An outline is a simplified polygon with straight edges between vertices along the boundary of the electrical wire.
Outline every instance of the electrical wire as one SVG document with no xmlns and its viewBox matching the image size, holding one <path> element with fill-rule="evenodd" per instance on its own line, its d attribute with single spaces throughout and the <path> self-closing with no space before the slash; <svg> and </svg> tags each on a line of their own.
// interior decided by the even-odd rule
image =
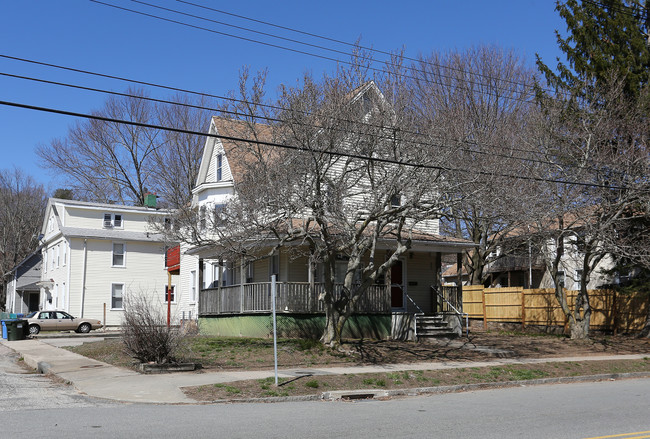
<svg viewBox="0 0 650 439">
<path fill-rule="evenodd" d="M 40 61 L 17 57 L 4 54 L 0 54 L 0 58 L 4 58 L 27 63 L 90 75 L 151 87 L 194 95 L 241 103 L 246 104 L 257 105 L 261 107 L 282 111 L 288 111 L 288 109 L 278 106 L 267 104 L 253 103 L 245 100 L 224 96 L 201 92 L 150 82 L 132 79 L 119 76 L 59 65 Z M 368 126 L 381 129 L 385 129 L 388 127 L 369 124 L 362 121 L 348 121 L 342 120 L 345 122 L 358 124 L 362 126 Z M 509 149 L 514 152 L 519 152 L 527 154 L 544 155 L 538 152 L 525 149 L 513 148 Z M 423 134 L 409 131 L 405 131 L 405 133 L 418 136 L 423 136 Z M 470 145 L 479 146 L 478 143 L 467 141 L 462 142 Z M 486 144 L 481 145 L 497 149 L 500 146 Z"/>
<path fill-rule="evenodd" d="M 253 103 L 240 99 L 198 92 L 149 82 L 142 81 L 74 68 L 0 54 L 0 58 L 5 58 L 60 69 L 132 83 L 176 91 L 201 96 L 227 100 L 249 104 Z M 223 109 L 218 109 L 141 96 L 89 87 L 6 73 L 0 73 L 0 75 L 9 77 L 90 91 L 135 98 L 157 102 L 219 112 L 239 117 L 248 117 L 252 115 Z M 545 160 L 510 155 L 492 151 L 472 150 L 465 148 L 457 148 L 460 150 L 471 154 L 493 156 L 556 166 L 557 163 Z M 504 147 L 490 144 L 474 142 L 467 140 L 459 140 L 458 142 L 467 145 L 481 147 L 486 147 L 502 151 Z M 545 154 L 541 152 L 518 148 L 511 146 L 507 149 L 514 153 L 522 153 L 545 158 Z M 427 142 L 408 140 L 407 142 L 415 145 L 439 147 L 452 147 L 443 143 L 442 139 L 436 139 L 441 143 L 433 144 Z M 345 122 L 366 126 L 383 130 L 392 128 L 381 125 L 371 124 L 360 121 L 351 121 L 339 119 Z M 283 122 L 283 120 L 266 116 L 256 116 L 256 118 L 266 120 L 270 122 Z M 254 104 L 282 111 L 290 111 L 285 108 L 266 104 Z M 403 129 L 403 133 L 426 138 L 424 134 Z M 323 128 L 322 126 L 302 124 L 306 126 L 317 128 Z M 598 171 L 595 167 L 590 166 L 586 168 Z M 392 139 L 392 137 L 383 137 L 387 139 Z"/>
<path fill-rule="evenodd" d="M 131 13 L 140 15 L 175 24 L 220 35 L 279 49 L 326 60 L 359 68 L 359 64 L 334 58 L 305 51 L 249 38 L 215 30 L 156 15 L 103 2 L 99 0 L 88 0 L 94 3 Z M 507 96 L 501 96 L 488 92 L 480 92 L 489 96 L 495 96 L 499 98 L 527 103 L 531 103 L 535 96 L 534 92 L 528 93 L 529 99 Z M 367 66 L 368 69 L 379 73 L 385 73 L 383 70 L 375 67 Z M 438 82 L 430 80 L 425 80 L 425 82 L 436 84 L 444 86 L 443 82 Z M 400 74 L 401 78 L 418 79 L 412 76 Z M 526 95 L 525 92 L 520 94 Z"/>
<path fill-rule="evenodd" d="M 212 19 L 157 5 L 138 0 L 131 0 L 132 2 L 143 5 L 192 18 L 241 30 L 285 41 L 342 55 L 350 56 L 350 53 L 320 45 L 310 43 L 269 33 Z M 491 81 L 497 79 L 504 82 L 515 84 L 519 87 L 530 88 L 534 95 L 535 91 L 532 86 L 521 82 L 517 82 L 469 72 L 465 72 L 459 69 L 452 69 L 464 74 L 468 73 L 472 76 L 482 76 Z M 377 61 L 371 57 L 361 56 L 361 59 L 375 63 L 381 62 L 394 67 L 400 67 L 392 62 L 384 60 Z M 467 80 L 467 83 L 482 86 L 491 86 L 484 83 L 471 80 Z M 416 73 L 422 70 L 408 65 L 403 68 Z M 523 93 L 518 90 L 514 90 L 502 87 L 494 87 L 499 90 L 505 90 L 517 93 Z M 451 68 L 433 63 L 426 63 L 434 66 L 452 70 Z M 441 77 L 449 79 L 456 79 L 452 76 L 440 74 Z M 367 49 L 369 51 L 385 54 L 386 52 Z M 408 57 L 403 58 L 414 61 L 419 61 Z"/>
<path fill-rule="evenodd" d="M 197 7 L 203 9 L 257 23 L 276 28 L 340 44 L 353 48 L 357 48 L 367 51 L 377 53 L 384 55 L 393 56 L 394 54 L 390 52 L 363 45 L 352 43 L 329 37 L 265 21 L 238 14 L 233 13 L 199 4 L 183 0 L 176 0 L 177 2 Z M 468 73 L 461 69 L 412 57 L 404 56 L 403 58 L 410 61 L 419 62 L 423 62 L 428 65 L 453 71 L 457 71 L 461 73 Z M 496 79 L 518 86 L 525 87 L 531 87 L 531 85 L 520 81 L 507 80 L 480 73 L 471 72 L 470 74 L 479 77 L 492 81 Z M 540 90 L 552 93 L 555 91 L 549 89 L 542 89 Z M 137 0 L 131 0 L 135 2 L 140 2 Z"/>
<path fill-rule="evenodd" d="M 116 96 L 132 98 L 159 103 L 215 112 L 238 117 L 247 117 L 251 115 L 238 112 L 182 102 L 173 101 L 145 96 L 131 94 L 127 93 L 72 84 L 38 78 L 12 74 L 4 72 L 0 72 L 0 76 L 8 77 L 64 87 L 107 94 Z M 457 148 L 461 151 L 472 154 L 489 156 L 549 165 L 557 167 L 557 163 L 548 161 L 497 153 L 478 150 L 471 150 L 467 148 Z M 444 143 L 434 144 L 411 140 L 401 140 L 405 143 L 422 147 L 431 147 L 452 148 Z M 259 116 L 257 118 L 271 122 L 284 123 L 284 120 L 267 116 Z M 323 126 L 301 123 L 297 124 L 301 126 L 307 126 L 318 129 L 323 129 Z M 382 135 L 372 135 L 378 139 L 392 140 L 393 137 Z M 337 131 L 347 132 L 351 132 L 340 127 Z M 478 144 L 465 141 L 461 143 L 476 145 Z M 352 134 L 366 134 L 364 133 L 356 132 Z"/>
<path fill-rule="evenodd" d="M 199 132 L 190 130 L 112 118 L 96 115 L 81 113 L 14 102 L 0 100 L 0 105 L 26 109 L 100 121 L 161 130 L 205 137 L 209 137 L 236 142 L 241 142 L 304 152 L 310 152 L 334 156 L 402 166 L 448 172 L 467 172 L 467 169 L 456 168 L 444 166 L 412 163 L 402 161 L 336 151 L 331 151 L 284 144 L 217 134 Z M 576 181 L 570 181 L 521 175 L 506 174 L 483 171 L 474 171 L 480 175 L 494 176 L 522 180 L 554 183 L 575 186 L 598 188 L 613 190 L 639 190 L 645 192 L 650 190 L 639 189 L 621 186 L 613 186 Z"/>
</svg>

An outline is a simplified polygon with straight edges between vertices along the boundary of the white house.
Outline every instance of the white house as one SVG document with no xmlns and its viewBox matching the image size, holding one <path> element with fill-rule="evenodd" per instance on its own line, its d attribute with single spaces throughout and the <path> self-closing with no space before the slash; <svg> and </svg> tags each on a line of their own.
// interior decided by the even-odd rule
<svg viewBox="0 0 650 439">
<path fill-rule="evenodd" d="M 217 252 L 208 247 L 194 248 L 184 245 L 180 269 L 182 288 L 194 291 L 199 287 L 201 308 L 197 309 L 202 332 L 229 335 L 265 336 L 269 326 L 265 319 L 270 310 L 270 275 L 276 275 L 280 291 L 278 297 L 282 302 L 278 305 L 284 314 L 299 317 L 323 314 L 322 304 L 318 303 L 318 292 L 323 290 L 322 269 L 306 257 L 295 257 L 286 249 L 281 249 L 275 255 L 248 262 L 216 260 Z M 458 254 L 474 245 L 465 240 L 439 236 L 439 219 L 431 218 L 418 222 L 418 233 L 414 233 L 411 250 L 394 265 L 389 274 L 388 279 L 369 288 L 368 301 L 362 307 L 369 321 L 376 324 L 373 335 L 380 338 L 391 334 L 391 314 L 433 313 L 439 311 L 441 298 L 437 296 L 440 284 L 442 254 Z M 205 145 L 196 186 L 193 191 L 193 206 L 199 209 L 200 215 L 213 215 L 235 195 L 245 157 L 236 141 L 227 139 L 240 137 L 241 121 L 215 117 L 211 119 L 210 134 Z M 341 282 L 348 263 L 342 258 L 336 269 L 337 282 Z M 378 259 L 388 257 L 390 250 L 386 245 L 377 254 Z M 375 91 L 374 83 L 369 83 L 358 94 Z M 224 140 L 213 135 L 227 136 Z M 360 318 L 359 326 L 366 325 Z"/>
<path fill-rule="evenodd" d="M 155 208 L 155 198 L 152 207 L 138 207 L 65 200 L 52 198 L 48 202 L 42 229 L 42 268 L 41 272 L 39 308 L 64 310 L 78 317 L 95 318 L 104 321 L 106 326 L 116 326 L 121 325 L 125 298 L 128 294 L 145 294 L 166 313 L 168 276 L 165 266 L 165 251 L 168 246 L 162 235 L 151 232 L 150 220 L 164 222 L 168 214 Z M 176 323 L 182 315 L 182 306 L 187 306 L 187 300 L 176 296 L 178 276 L 172 276 L 172 291 L 171 314 Z"/>
</svg>

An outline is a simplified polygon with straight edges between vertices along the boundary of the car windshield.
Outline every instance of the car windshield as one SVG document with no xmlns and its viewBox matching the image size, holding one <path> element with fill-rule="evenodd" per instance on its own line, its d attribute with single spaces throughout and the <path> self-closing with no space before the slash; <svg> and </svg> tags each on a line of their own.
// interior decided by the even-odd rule
<svg viewBox="0 0 650 439">
<path fill-rule="evenodd" d="M 35 316 L 38 311 L 34 311 L 32 312 L 31 312 L 24 317 L 28 318 L 31 318 Z"/>
</svg>

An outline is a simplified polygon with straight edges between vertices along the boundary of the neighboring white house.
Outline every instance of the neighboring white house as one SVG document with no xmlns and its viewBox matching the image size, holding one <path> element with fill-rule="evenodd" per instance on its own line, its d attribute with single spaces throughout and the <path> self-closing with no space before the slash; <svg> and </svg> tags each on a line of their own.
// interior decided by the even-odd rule
<svg viewBox="0 0 650 439">
<path fill-rule="evenodd" d="M 48 202 L 41 233 L 42 252 L 41 289 L 39 308 L 64 310 L 78 317 L 95 318 L 103 321 L 105 309 L 107 326 L 117 326 L 122 323 L 125 295 L 130 294 L 146 294 L 166 312 L 166 291 L 168 276 L 165 266 L 165 250 L 167 246 L 162 235 L 151 232 L 150 219 L 163 222 L 169 214 L 154 207 L 138 207 L 65 200 L 51 198 Z M 183 306 L 189 306 L 186 299 L 173 294 L 171 310 L 175 323 L 182 316 Z M 177 291 L 178 276 L 172 276 L 173 293 Z"/>
<path fill-rule="evenodd" d="M 10 275 L 10 279 L 7 285 L 6 293 L 5 310 L 10 313 L 26 313 L 37 310 L 39 305 L 39 288 L 38 283 L 41 279 L 40 273 L 41 267 L 41 249 L 38 248 L 19 263 L 6 275 Z"/>
</svg>

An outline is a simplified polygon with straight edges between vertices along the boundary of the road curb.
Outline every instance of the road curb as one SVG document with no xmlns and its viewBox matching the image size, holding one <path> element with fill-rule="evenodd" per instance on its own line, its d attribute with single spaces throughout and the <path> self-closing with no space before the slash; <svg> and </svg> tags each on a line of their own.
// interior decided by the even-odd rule
<svg viewBox="0 0 650 439">
<path fill-rule="evenodd" d="M 312 395 L 281 397 L 247 398 L 236 398 L 207 401 L 197 401 L 198 404 L 225 403 L 272 403 L 283 402 L 330 401 L 349 401 L 375 399 L 379 400 L 400 397 L 439 394 L 496 389 L 510 387 L 523 387 L 536 385 L 576 383 L 623 379 L 650 378 L 650 372 L 630 372 L 628 373 L 620 373 L 589 375 L 583 376 L 546 378 L 488 383 L 463 384 L 459 385 L 398 389 L 370 389 L 330 391 Z"/>
</svg>

